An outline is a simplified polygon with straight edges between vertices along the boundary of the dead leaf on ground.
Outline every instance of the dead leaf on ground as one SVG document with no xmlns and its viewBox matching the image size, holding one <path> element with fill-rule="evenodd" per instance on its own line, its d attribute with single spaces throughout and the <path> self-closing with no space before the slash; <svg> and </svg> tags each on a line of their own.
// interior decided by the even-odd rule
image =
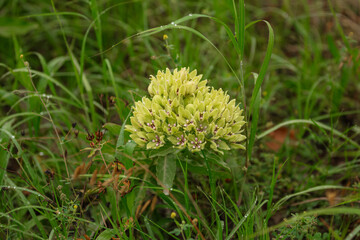
<svg viewBox="0 0 360 240">
<path fill-rule="evenodd" d="M 288 135 L 290 140 L 295 141 L 296 139 L 295 134 L 295 130 L 291 129 L 289 129 L 286 127 L 282 127 L 278 129 L 269 134 L 268 136 L 270 139 L 267 143 L 266 141 L 266 146 L 270 149 L 276 152 L 281 148 L 285 141 Z"/>
</svg>

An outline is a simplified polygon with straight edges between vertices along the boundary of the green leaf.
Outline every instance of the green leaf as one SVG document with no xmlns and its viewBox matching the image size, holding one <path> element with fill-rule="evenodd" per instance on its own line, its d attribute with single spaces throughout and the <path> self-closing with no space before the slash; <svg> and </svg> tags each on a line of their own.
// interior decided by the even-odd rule
<svg viewBox="0 0 360 240">
<path fill-rule="evenodd" d="M 96 239 L 97 240 L 108 240 L 115 236 L 115 230 L 111 229 L 107 229 L 101 233 Z"/>
<path fill-rule="evenodd" d="M 204 175 L 208 176 L 208 172 L 206 168 L 206 167 L 193 164 L 189 163 L 188 164 L 188 169 L 191 169 L 191 172 L 195 174 Z M 216 177 L 216 178 L 220 179 L 231 178 L 232 176 L 230 172 L 228 171 L 226 171 L 212 170 L 212 172 Z M 215 162 L 213 163 L 219 164 L 219 162 Z M 207 159 L 210 160 L 211 163 L 211 159 Z M 226 168 L 225 165 L 224 168 Z"/>
<path fill-rule="evenodd" d="M 348 240 L 355 239 L 356 235 L 360 232 L 360 225 L 358 225 L 346 238 L 345 240 Z"/>
<path fill-rule="evenodd" d="M 159 157 L 156 168 L 156 173 L 159 183 L 165 185 L 166 189 L 164 189 L 164 193 L 168 196 L 169 190 L 172 186 L 176 171 L 176 160 L 174 156 L 175 155 L 168 155 L 164 157 Z"/>
<path fill-rule="evenodd" d="M 205 153 L 206 151 L 206 158 L 211 162 L 223 168 L 227 171 L 230 172 L 230 169 L 226 162 L 225 162 L 223 157 L 222 157 L 217 154 L 212 153 L 214 152 L 204 150 Z M 220 175 L 216 174 L 215 173 L 216 177 L 220 177 L 218 176 Z M 212 169 L 213 172 L 215 172 L 215 169 Z"/>
<path fill-rule="evenodd" d="M 126 143 L 124 148 L 124 152 L 128 155 L 132 155 L 134 151 L 134 150 L 137 145 L 134 141 L 130 141 Z"/>
<path fill-rule="evenodd" d="M 259 117 L 260 107 L 261 93 L 260 94 L 259 93 L 255 99 L 255 101 L 252 110 L 252 120 L 251 124 L 250 133 L 249 139 L 247 152 L 249 161 L 251 161 L 252 149 L 255 141 L 255 137 L 257 130 L 258 121 Z M 258 77 L 258 74 L 254 73 L 253 73 L 255 84 L 256 85 Z M 261 91 L 261 87 L 259 90 L 260 93 Z"/>
<path fill-rule="evenodd" d="M 252 211 L 256 204 L 257 200 L 256 198 L 255 200 L 250 208 L 244 216 L 236 225 L 230 233 L 226 238 L 225 240 L 230 240 L 233 236 L 238 230 L 245 221 L 249 216 L 252 212 Z"/>
<path fill-rule="evenodd" d="M 174 154 L 181 151 L 181 149 L 175 148 L 174 149 L 172 145 L 165 145 L 165 146 L 161 148 L 158 150 L 153 150 L 150 155 L 150 158 L 159 157 L 164 157 L 172 153 L 174 153 Z"/>
<path fill-rule="evenodd" d="M 136 146 L 137 146 L 136 142 L 132 141 L 130 141 L 126 143 L 124 147 L 124 153 L 130 156 L 132 156 L 133 153 Z M 124 165 L 126 169 L 130 169 L 133 165 L 133 161 L 130 159 L 121 155 L 120 154 L 121 161 Z M 117 154 L 116 156 L 118 156 Z"/>
<path fill-rule="evenodd" d="M 116 147 L 115 158 L 117 158 L 125 165 L 126 169 L 128 169 L 132 167 L 132 160 L 125 157 L 120 154 L 119 155 L 120 147 L 124 146 L 124 142 L 125 136 L 124 137 L 126 123 L 129 118 L 131 114 L 131 111 L 130 111 L 122 125 L 122 126 L 115 124 L 117 126 L 109 125 L 107 126 L 110 128 L 112 128 L 112 130 L 115 134 L 116 136 L 117 134 L 119 135 L 117 140 Z M 135 147 L 136 147 L 136 143 L 132 141 L 130 145 L 127 144 L 129 143 L 126 143 L 125 148 L 125 153 L 129 155 L 132 155 L 132 153 Z M 104 126 L 104 128 L 106 124 L 107 125 L 106 123 Z"/>
<path fill-rule="evenodd" d="M 10 155 L 8 152 L 2 149 L 0 149 L 0 159 L 2 159 L 2 161 L 0 161 L 0 169 L 6 169 L 8 164 L 8 162 Z M 2 170 L 1 172 L 0 170 L 0 184 L 4 183 L 3 182 L 3 178 L 5 173 L 6 172 Z"/>
<path fill-rule="evenodd" d="M 266 72 L 271 58 L 273 46 L 274 46 L 274 34 L 273 29 L 270 24 L 270 23 L 264 20 L 261 20 L 267 25 L 269 33 L 268 38 L 268 43 L 266 52 L 263 63 L 262 63 L 258 77 L 254 88 L 252 94 L 250 105 L 250 110 L 253 112 L 252 107 L 255 103 L 257 96 L 260 92 L 260 88 L 265 77 Z M 257 20 L 256 23 L 258 22 Z"/>
<path fill-rule="evenodd" d="M 177 236 L 179 236 L 181 234 L 181 230 L 177 228 L 176 228 L 169 232 L 169 233 L 173 234 Z"/>
<path fill-rule="evenodd" d="M 35 24 L 25 20 L 17 18 L 5 17 L 0 17 L 0 36 L 5 37 L 10 37 L 14 35 L 23 35 L 37 27 L 37 24 Z"/>
<path fill-rule="evenodd" d="M 120 148 L 119 147 L 124 145 L 124 140 L 125 126 L 127 121 L 131 114 L 131 111 L 130 111 L 122 125 L 120 131 L 119 130 L 119 135 L 116 146 L 116 149 Z"/>
<path fill-rule="evenodd" d="M 114 135 L 118 135 L 120 133 L 122 126 L 114 123 L 107 123 L 103 125 L 103 128 L 106 128 L 110 133 Z"/>
<path fill-rule="evenodd" d="M 8 161 L 10 157 L 10 153 L 5 150 L 1 147 L 0 150 L 0 160 L 1 158 L 0 165 L 0 184 L 4 183 L 3 182 L 3 178 L 5 174 L 6 170 L 5 172 L 4 169 L 7 169 Z M 13 121 L 9 121 L 4 124 L 4 125 L 0 130 L 0 143 L 8 142 L 10 138 L 11 137 L 7 135 L 9 134 L 6 134 L 5 130 L 8 132 L 12 130 L 11 124 L 12 126 Z"/>
<path fill-rule="evenodd" d="M 257 131 L 258 117 L 259 119 L 260 104 L 261 86 L 265 76 L 271 57 L 272 51 L 274 44 L 274 33 L 272 28 L 269 22 L 262 20 L 267 25 L 269 34 L 268 35 L 268 43 L 266 52 L 263 63 L 262 63 L 259 74 L 254 76 L 255 78 L 255 86 L 254 86 L 250 103 L 250 112 L 252 116 L 252 120 L 250 132 L 250 138 L 248 144 L 247 154 L 249 162 L 251 159 L 252 149 L 255 139 L 255 135 Z M 259 21 L 255 21 L 251 23 L 251 25 L 256 23 Z"/>
</svg>

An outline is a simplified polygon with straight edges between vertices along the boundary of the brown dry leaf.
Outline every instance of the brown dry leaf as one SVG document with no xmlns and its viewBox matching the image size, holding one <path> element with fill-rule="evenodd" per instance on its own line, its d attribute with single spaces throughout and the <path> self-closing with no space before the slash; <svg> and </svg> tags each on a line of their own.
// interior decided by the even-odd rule
<svg viewBox="0 0 360 240">
<path fill-rule="evenodd" d="M 122 196 L 126 195 L 130 190 L 131 181 L 130 181 L 126 179 L 122 179 L 120 183 L 123 185 L 121 186 L 119 191 L 121 195 Z"/>
<path fill-rule="evenodd" d="M 137 219 L 146 209 L 150 204 L 151 202 L 150 198 L 149 200 L 145 202 L 145 203 L 141 209 L 138 216 L 137 215 Z"/>
<path fill-rule="evenodd" d="M 136 217 L 137 219 L 142 206 L 141 203 L 140 203 L 137 208 L 136 211 L 135 215 Z"/>
<path fill-rule="evenodd" d="M 22 192 L 25 196 L 29 196 L 31 193 L 25 190 L 22 191 Z"/>
<path fill-rule="evenodd" d="M 108 187 L 110 184 L 111 183 L 115 180 L 115 177 L 112 177 L 102 183 L 102 187 Z"/>
<path fill-rule="evenodd" d="M 96 168 L 95 171 L 94 171 L 90 180 L 90 184 L 89 182 L 90 185 L 95 185 L 97 179 L 97 175 L 98 171 Z"/>
<path fill-rule="evenodd" d="M 333 190 L 327 190 L 325 194 L 330 206 L 334 206 L 336 203 L 337 192 Z"/>
<path fill-rule="evenodd" d="M 119 182 L 119 174 L 115 175 L 113 184 L 113 188 L 116 189 L 117 189 Z"/>
<path fill-rule="evenodd" d="M 277 151 L 279 150 L 285 141 L 287 136 L 289 136 L 290 140 L 296 140 L 295 135 L 295 130 L 291 129 L 290 131 L 287 127 L 281 127 L 268 135 L 271 140 L 266 143 L 266 146 L 270 149 L 276 152 Z"/>
<path fill-rule="evenodd" d="M 85 168 L 85 163 L 82 163 L 81 165 L 76 168 L 73 175 L 73 179 L 76 180 L 81 173 L 82 173 L 84 168 Z"/>
<path fill-rule="evenodd" d="M 112 175 L 113 177 L 120 174 L 120 172 L 117 167 L 114 167 L 112 173 Z"/>
<path fill-rule="evenodd" d="M 106 166 L 104 165 L 102 165 L 101 170 L 100 168 L 99 174 L 104 174 L 106 171 Z"/>
<path fill-rule="evenodd" d="M 153 212 L 157 203 L 157 196 L 155 195 L 152 200 L 150 208 L 150 211 Z"/>
<path fill-rule="evenodd" d="M 86 174 L 90 167 L 91 167 L 92 163 L 92 161 L 89 161 L 88 165 L 87 163 L 83 170 L 81 174 Z"/>
<path fill-rule="evenodd" d="M 132 176 L 134 168 L 131 168 L 125 171 L 126 178 L 128 178 Z"/>
</svg>

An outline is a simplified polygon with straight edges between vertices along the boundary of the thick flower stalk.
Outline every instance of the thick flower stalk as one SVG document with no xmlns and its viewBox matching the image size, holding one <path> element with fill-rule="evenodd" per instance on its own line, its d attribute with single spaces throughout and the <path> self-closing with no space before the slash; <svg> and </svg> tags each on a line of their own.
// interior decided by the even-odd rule
<svg viewBox="0 0 360 240">
<path fill-rule="evenodd" d="M 141 101 L 136 102 L 133 108 L 133 115 L 131 118 L 131 125 L 126 125 L 126 130 L 131 133 L 130 137 L 141 147 L 145 147 L 148 149 L 158 149 L 166 145 L 173 145 L 174 148 L 187 149 L 193 152 L 209 147 L 215 151 L 222 153 L 222 150 L 239 149 L 245 149 L 241 142 L 246 138 L 242 133 L 242 127 L 245 123 L 242 114 L 242 110 L 236 105 L 235 100 L 230 100 L 229 95 L 222 90 L 210 89 L 207 85 L 207 80 L 201 80 L 202 75 L 197 75 L 196 70 L 189 72 L 189 68 L 183 68 L 180 70 L 175 69 L 172 74 L 168 68 L 165 72 L 159 70 L 156 76 L 151 76 L 151 82 L 147 90 L 152 98 L 143 97 Z"/>
</svg>

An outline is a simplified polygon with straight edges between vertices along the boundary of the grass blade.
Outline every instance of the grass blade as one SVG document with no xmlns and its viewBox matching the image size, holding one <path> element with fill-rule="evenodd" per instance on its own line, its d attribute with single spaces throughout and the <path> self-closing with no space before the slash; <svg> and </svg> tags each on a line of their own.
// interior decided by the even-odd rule
<svg viewBox="0 0 360 240">
<path fill-rule="evenodd" d="M 250 134 L 248 142 L 247 151 L 247 158 L 248 160 L 247 165 L 249 165 L 250 160 L 251 162 L 252 149 L 254 145 L 257 128 L 259 116 L 260 109 L 261 93 L 261 89 L 259 89 L 260 93 L 257 96 L 254 103 L 252 114 L 251 125 L 250 130 Z M 258 74 L 254 73 L 253 72 L 255 85 L 256 85 L 258 77 Z"/>
<path fill-rule="evenodd" d="M 360 145 L 345 135 L 339 131 L 332 128 L 320 122 L 311 120 L 299 119 L 293 119 L 295 120 L 291 120 L 283 122 L 265 131 L 257 136 L 257 139 L 260 139 L 280 128 L 287 125 L 296 124 L 300 124 L 298 123 L 304 124 L 308 124 L 315 125 L 326 130 L 331 131 L 332 131 L 333 134 L 338 136 L 342 138 L 358 148 L 360 148 Z"/>
<path fill-rule="evenodd" d="M 256 198 L 255 200 L 247 212 L 243 217 L 236 225 L 230 233 L 225 239 L 226 240 L 230 240 L 236 232 L 241 226 L 249 216 L 254 208 L 256 204 L 257 200 Z"/>
</svg>

